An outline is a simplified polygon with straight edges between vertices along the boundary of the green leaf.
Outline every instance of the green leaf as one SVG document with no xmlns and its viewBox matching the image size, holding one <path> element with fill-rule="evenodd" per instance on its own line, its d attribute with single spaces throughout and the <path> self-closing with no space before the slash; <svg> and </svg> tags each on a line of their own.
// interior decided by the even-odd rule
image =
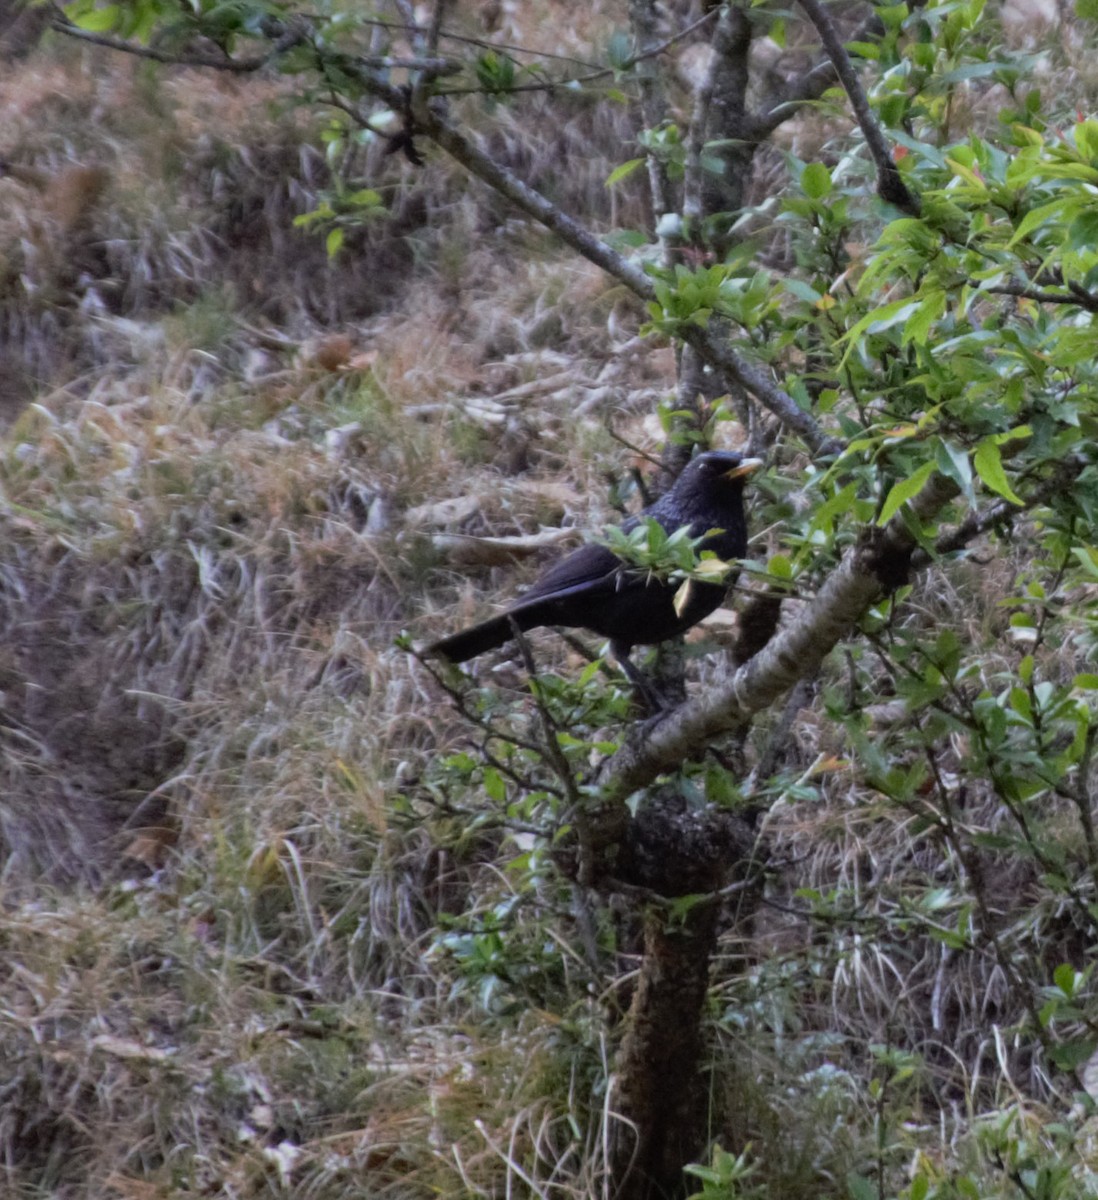
<svg viewBox="0 0 1098 1200">
<path fill-rule="evenodd" d="M 1064 995 L 1070 998 L 1075 994 L 1079 981 L 1079 977 L 1073 967 L 1066 963 L 1062 963 L 1053 971 L 1053 981 Z"/>
<path fill-rule="evenodd" d="M 334 258 L 339 252 L 343 245 L 344 239 L 344 231 L 340 228 L 335 228 L 330 231 L 326 239 L 326 249 L 329 258 Z"/>
<path fill-rule="evenodd" d="M 821 163 L 811 163 L 806 166 L 801 177 L 801 186 L 806 195 L 812 199 L 821 199 L 829 194 L 833 188 L 830 173 L 825 165 Z"/>
<path fill-rule="evenodd" d="M 487 795 L 491 800 L 497 803 L 502 803 L 506 797 L 506 789 L 502 776 L 494 767 L 485 767 L 483 775 L 484 788 Z"/>
<path fill-rule="evenodd" d="M 621 70 L 627 66 L 631 60 L 634 49 L 632 41 L 624 31 L 616 30 L 609 38 L 606 49 L 606 55 L 608 63 L 616 70 Z"/>
<path fill-rule="evenodd" d="M 515 80 L 515 62 L 505 54 L 500 54 L 490 48 L 477 59 L 475 67 L 477 78 L 481 87 L 490 95 L 499 95 L 507 93 L 513 88 Z"/>
<path fill-rule="evenodd" d="M 375 189 L 365 188 L 351 192 L 345 196 L 345 200 L 348 204 L 365 208 L 377 208 L 382 206 L 382 197 Z"/>
<path fill-rule="evenodd" d="M 927 461 L 910 476 L 892 486 L 886 498 L 877 521 L 878 526 L 884 526 L 888 521 L 903 504 L 913 498 L 923 487 L 936 467 L 934 461 Z"/>
<path fill-rule="evenodd" d="M 1089 576 L 1094 579 L 1098 579 L 1098 549 L 1086 546 L 1077 546 L 1072 549 L 1072 554 L 1081 569 Z"/>
<path fill-rule="evenodd" d="M 639 157 L 627 161 L 621 164 L 611 172 L 606 181 L 604 186 L 608 187 L 612 187 L 632 174 L 646 162 L 645 158 Z"/>
<path fill-rule="evenodd" d="M 944 289 L 932 289 L 920 298 L 917 308 L 907 320 L 902 333 L 902 343 L 906 344 L 913 341 L 918 345 L 925 345 L 931 327 L 944 313 L 946 305 L 946 295 Z"/>
<path fill-rule="evenodd" d="M 879 1200 L 879 1190 L 873 1182 L 861 1174 L 851 1171 L 846 1175 L 846 1183 L 851 1200 Z"/>
<path fill-rule="evenodd" d="M 1081 154 L 1092 160 L 1098 159 L 1098 122 L 1090 119 L 1077 124 L 1074 131 L 1074 140 Z"/>
<path fill-rule="evenodd" d="M 973 465 L 977 474 L 986 487 L 1018 506 L 1023 506 L 1024 502 L 1014 491 L 1003 468 L 1001 454 L 995 438 L 986 438 L 977 446 L 973 459 Z"/>
<path fill-rule="evenodd" d="M 938 447 L 936 458 L 938 469 L 948 478 L 952 479 L 961 489 L 962 493 L 971 504 L 975 503 L 972 468 L 967 454 L 963 448 L 947 441 L 942 441 Z"/>
<path fill-rule="evenodd" d="M 974 169 L 959 161 L 955 158 L 947 157 L 947 163 L 951 170 L 966 182 L 983 192 L 988 191 L 986 182 L 978 175 Z"/>
<path fill-rule="evenodd" d="M 1080 207 L 1081 197 L 1063 197 L 1034 209 L 1030 210 L 1018 225 L 1013 236 L 1007 245 L 1009 249 L 1037 229 L 1058 219 L 1066 222 L 1073 217 Z"/>
<path fill-rule="evenodd" d="M 847 341 L 849 344 L 839 365 L 841 369 L 845 366 L 859 338 L 866 332 L 881 332 L 907 319 L 916 310 L 917 302 L 908 296 L 893 301 L 871 311 L 862 317 L 839 341 Z"/>
<path fill-rule="evenodd" d="M 833 496 L 816 507 L 809 530 L 821 530 L 829 536 L 833 531 L 835 517 L 850 510 L 854 503 L 857 493 L 857 483 L 849 483 Z"/>
<path fill-rule="evenodd" d="M 803 301 L 814 305 L 818 303 L 822 297 L 821 293 L 805 281 L 788 278 L 784 278 L 781 282 L 786 291 L 790 294 Z"/>
<path fill-rule="evenodd" d="M 1070 1071 L 1080 1067 L 1090 1059 L 1094 1054 L 1096 1043 L 1093 1038 L 1073 1040 L 1058 1046 L 1051 1047 L 1049 1051 L 1050 1058 L 1062 1070 Z"/>
<path fill-rule="evenodd" d="M 944 73 L 937 77 L 937 81 L 942 85 L 951 85 L 972 79 L 990 76 L 1009 67 L 1007 62 L 995 60 L 968 64 Z"/>
<path fill-rule="evenodd" d="M 75 25 L 86 31 L 100 33 L 114 31 L 121 24 L 122 12 L 118 4 L 110 4 L 105 6 L 84 12 L 77 16 L 69 14 Z"/>
<path fill-rule="evenodd" d="M 1087 251 L 1098 245 L 1098 212 L 1092 211 L 1085 211 L 1073 220 L 1068 231 L 1068 239 L 1071 249 Z"/>
</svg>

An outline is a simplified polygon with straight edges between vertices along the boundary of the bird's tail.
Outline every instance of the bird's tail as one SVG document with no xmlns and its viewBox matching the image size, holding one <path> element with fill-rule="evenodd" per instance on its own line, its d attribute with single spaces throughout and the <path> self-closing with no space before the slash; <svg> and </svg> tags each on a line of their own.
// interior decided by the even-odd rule
<svg viewBox="0 0 1098 1200">
<path fill-rule="evenodd" d="M 439 640 L 426 647 L 424 653 L 430 656 L 443 657 L 455 664 L 463 663 L 487 651 L 502 645 L 512 638 L 513 632 L 509 614 L 503 614 Z"/>
</svg>

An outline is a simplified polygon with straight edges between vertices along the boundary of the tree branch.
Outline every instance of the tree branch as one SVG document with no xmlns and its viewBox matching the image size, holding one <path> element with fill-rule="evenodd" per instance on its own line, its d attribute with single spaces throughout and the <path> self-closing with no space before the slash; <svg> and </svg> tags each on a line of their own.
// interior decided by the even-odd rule
<svg viewBox="0 0 1098 1200">
<path fill-rule="evenodd" d="M 1087 311 L 1098 313 L 1098 297 L 1082 288 L 1069 286 L 1070 290 L 1066 292 L 1050 291 L 1018 283 L 1007 283 L 982 289 L 988 293 L 1028 299 L 1040 303 L 1077 306 Z M 978 283 L 972 280 L 972 286 L 979 287 Z"/>
<path fill-rule="evenodd" d="M 573 249 L 618 279 L 643 300 L 654 300 L 655 294 L 651 280 L 638 264 L 627 259 L 494 159 L 456 128 L 431 103 L 421 103 L 414 113 L 417 131 L 429 137 L 471 173 L 549 229 Z"/>
<path fill-rule="evenodd" d="M 753 127 L 753 135 L 760 143 L 786 121 L 792 118 L 801 106 L 818 99 L 838 80 L 831 59 L 824 59 L 806 73 L 790 81 L 780 95 L 769 97 L 767 107 L 756 116 Z"/>
<path fill-rule="evenodd" d="M 655 288 L 643 268 L 616 251 L 491 157 L 445 119 L 432 103 L 419 104 L 414 115 L 418 131 L 430 137 L 465 168 L 560 237 L 562 241 L 624 283 L 642 300 L 655 301 Z M 772 381 L 764 370 L 735 352 L 715 322 L 704 328 L 688 324 L 680 335 L 706 362 L 725 374 L 759 400 L 787 427 L 797 433 L 816 455 L 834 454 L 842 444 L 827 436 L 813 417 L 799 407 L 794 399 Z"/>
<path fill-rule="evenodd" d="M 879 196 L 911 215 L 918 216 L 920 211 L 919 201 L 908 189 L 894 163 L 887 143 L 873 114 L 866 96 L 841 38 L 831 18 L 819 0 L 799 0 L 800 4 L 816 28 L 838 76 L 847 94 L 877 169 Z"/>
<path fill-rule="evenodd" d="M 447 4 L 447 0 L 434 0 L 428 27 L 426 31 L 425 50 L 428 55 L 436 55 L 444 17 Z"/>
<path fill-rule="evenodd" d="M 960 493 L 956 483 L 935 473 L 906 509 L 896 514 L 883 529 L 870 528 L 845 557 L 795 623 L 781 632 L 743 666 L 722 676 L 702 694 L 639 728 L 602 767 L 602 810 L 593 821 L 599 830 L 613 835 L 618 824 L 623 828 L 629 814 L 624 799 L 653 782 L 658 776 L 700 756 L 713 740 L 766 708 L 796 683 L 813 675 L 826 656 L 880 598 L 902 581 L 909 568 L 923 568 L 932 560 L 918 545 L 912 529 L 921 527 Z M 1084 461 L 1071 459 L 1033 489 L 1022 506 L 998 503 L 939 538 L 935 546 L 940 554 L 957 550 L 998 521 L 1043 504 L 1083 469 Z"/>
<path fill-rule="evenodd" d="M 711 322 L 705 329 L 688 323 L 680 332 L 683 341 L 692 346 L 703 359 L 753 396 L 788 428 L 798 434 L 817 457 L 824 457 L 838 453 L 843 446 L 839 440 L 826 435 L 816 420 L 798 405 L 794 399 L 774 382 L 764 370 L 737 353 Z"/>
<path fill-rule="evenodd" d="M 917 543 L 908 523 L 923 524 L 959 493 L 956 483 L 936 473 L 912 501 L 910 514 L 897 513 L 884 529 L 870 529 L 846 555 L 799 618 L 738 670 L 724 675 L 699 696 L 638 730 L 604 766 L 601 780 L 604 803 L 620 807 L 623 822 L 629 816 L 623 801 L 632 793 L 650 784 L 658 775 L 697 757 L 714 739 L 768 707 L 799 680 L 813 675 L 829 652 L 898 579 L 897 571 L 905 570 Z"/>
<path fill-rule="evenodd" d="M 935 554 L 944 555 L 962 549 L 981 534 L 1045 502 L 1066 488 L 1085 467 L 1086 463 L 1081 457 L 1066 460 L 1058 464 L 1050 476 L 1038 484 L 1028 495 L 1023 508 L 1007 500 L 997 501 L 981 512 L 974 512 L 954 529 L 940 535 L 935 543 Z M 921 569 L 932 561 L 931 555 L 920 547 L 912 555 L 912 569 Z"/>
</svg>

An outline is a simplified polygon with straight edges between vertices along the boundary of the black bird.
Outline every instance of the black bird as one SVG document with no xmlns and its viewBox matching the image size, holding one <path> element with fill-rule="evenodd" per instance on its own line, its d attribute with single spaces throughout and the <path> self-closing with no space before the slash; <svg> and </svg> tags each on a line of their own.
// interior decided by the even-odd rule
<svg viewBox="0 0 1098 1200">
<path fill-rule="evenodd" d="M 676 612 L 675 597 L 682 583 L 659 579 L 641 567 L 624 562 L 602 544 L 588 543 L 549 567 L 524 594 L 499 615 L 429 645 L 424 652 L 459 664 L 509 641 L 514 636 L 512 620 L 522 632 L 540 626 L 578 626 L 610 639 L 611 649 L 631 680 L 649 695 L 648 686 L 628 658 L 634 646 L 654 644 L 684 632 L 714 611 L 724 600 L 728 585 L 690 580 L 687 595 Z M 624 532 L 635 528 L 643 517 L 653 517 L 669 534 L 688 525 L 691 537 L 705 537 L 697 549 L 711 551 L 722 560 L 743 558 L 748 543 L 743 498 L 744 479 L 763 463 L 732 452 L 711 451 L 695 456 L 665 495 L 623 524 Z"/>
</svg>

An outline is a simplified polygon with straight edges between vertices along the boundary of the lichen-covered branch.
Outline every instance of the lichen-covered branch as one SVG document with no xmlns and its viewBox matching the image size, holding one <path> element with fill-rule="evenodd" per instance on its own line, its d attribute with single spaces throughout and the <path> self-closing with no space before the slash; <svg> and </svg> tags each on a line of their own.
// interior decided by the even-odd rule
<svg viewBox="0 0 1098 1200">
<path fill-rule="evenodd" d="M 696 132 L 704 138 L 708 151 L 723 169 L 701 171 L 699 181 L 703 215 L 734 214 L 744 206 L 751 162 L 758 146 L 751 133 L 752 118 L 747 109 L 747 96 L 750 79 L 750 56 L 753 28 L 749 14 L 735 5 L 724 5 L 712 40 L 713 60 L 709 75 L 704 128 Z M 726 249 L 725 238 L 711 236 L 709 240 L 720 258 Z"/>
<path fill-rule="evenodd" d="M 605 764 L 602 776 L 604 801 L 628 813 L 621 801 L 665 772 L 699 756 L 714 739 L 771 705 L 799 680 L 815 673 L 824 658 L 882 596 L 904 576 L 917 543 L 903 514 L 897 514 L 884 529 L 871 529 L 844 558 L 797 621 L 774 638 L 766 647 L 739 669 L 717 680 L 706 692 L 642 728 Z M 959 493 L 956 483 L 935 474 L 912 503 L 911 520 L 924 523 Z"/>
</svg>

